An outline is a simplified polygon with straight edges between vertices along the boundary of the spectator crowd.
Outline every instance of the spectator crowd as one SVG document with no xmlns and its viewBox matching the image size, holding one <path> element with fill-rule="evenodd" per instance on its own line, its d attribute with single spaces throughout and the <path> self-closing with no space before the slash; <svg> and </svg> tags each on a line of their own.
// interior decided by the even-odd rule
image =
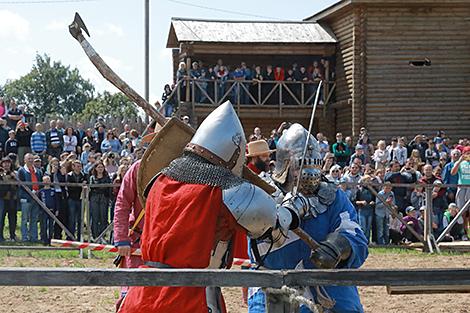
<svg viewBox="0 0 470 313">
<path fill-rule="evenodd" d="M 119 184 L 131 164 L 142 157 L 144 150 L 141 133 L 125 124 L 123 133 L 118 133 L 117 129 L 108 127 L 103 118 L 99 118 L 93 128 L 85 129 L 81 123 L 77 123 L 76 128 L 66 126 L 62 119 L 51 120 L 47 126 L 39 123 L 33 126 L 26 123 L 24 111 L 18 108 L 12 99 L 8 107 L 0 97 L 0 181 L 4 182 L 0 186 L 0 240 L 49 243 L 52 238 L 68 237 L 51 216 L 40 207 L 34 197 L 38 197 L 55 217 L 79 240 L 81 234 L 83 189 L 82 184 L 104 185 L 101 187 L 90 188 L 89 202 L 92 236 L 97 238 L 113 218 L 113 207 L 118 188 L 113 188 L 113 184 Z M 25 182 L 29 190 L 13 183 L 18 180 Z M 75 183 L 75 185 L 65 186 L 59 183 Z M 20 226 L 21 238 L 15 229 Z M 8 224 L 8 234 L 4 233 Z"/>
<path fill-rule="evenodd" d="M 93 238 L 99 237 L 113 219 L 114 204 L 119 188 L 113 185 L 119 185 L 130 165 L 142 157 L 144 150 L 140 133 L 124 124 L 124 131 L 119 134 L 116 129 L 108 127 L 103 119 L 99 118 L 93 128 L 86 129 L 78 122 L 75 129 L 66 125 L 62 119 L 51 120 L 48 126 L 38 123 L 33 127 L 26 123 L 24 109 L 18 108 L 12 99 L 8 108 L 0 97 L 0 181 L 5 182 L 0 185 L 0 241 L 4 240 L 49 243 L 52 238 L 68 237 L 50 215 L 54 215 L 78 240 L 81 234 L 83 193 L 86 184 L 94 184 L 89 193 L 90 225 Z M 436 237 L 457 217 L 456 223 L 444 240 L 468 240 L 469 213 L 456 217 L 459 211 L 470 198 L 470 189 L 456 185 L 470 184 L 470 142 L 466 138 L 453 142 L 440 130 L 433 138 L 422 134 L 417 135 L 410 141 L 403 137 L 391 138 L 390 143 L 379 139 L 374 146 L 366 129 L 362 128 L 357 139 L 337 133 L 334 143 L 330 143 L 322 133 L 317 134 L 323 165 L 324 177 L 343 189 L 357 210 L 360 224 L 371 243 L 384 244 L 416 241 L 415 237 L 398 220 L 397 216 L 391 215 L 388 206 L 394 204 L 405 221 L 417 232 L 423 234 L 423 211 L 426 206 L 425 185 L 432 185 L 432 227 Z M 279 128 L 271 131 L 269 138 L 264 137 L 260 128 L 256 127 L 249 138 L 247 166 L 258 174 L 272 172 L 277 142 L 289 123 L 282 123 Z M 42 201 L 52 214 L 47 214 L 34 199 L 34 194 Z M 26 182 L 29 191 L 13 183 L 18 180 Z M 378 197 L 364 186 L 370 183 L 376 190 Z M 10 234 L 4 234 L 7 220 Z M 16 228 L 19 223 L 21 239 L 16 232 Z M 189 117 L 185 116 L 182 121 L 189 123 Z M 74 183 L 65 187 L 59 183 Z M 392 184 L 410 184 L 407 186 L 397 186 Z"/>
<path fill-rule="evenodd" d="M 366 129 L 361 127 L 359 136 L 354 139 L 349 136 L 344 138 L 342 133 L 337 133 L 334 142 L 330 143 L 321 132 L 316 135 L 323 160 L 323 176 L 343 189 L 357 210 L 359 222 L 370 242 L 381 245 L 395 243 L 413 242 L 417 240 L 405 225 L 400 222 L 398 217 L 390 213 L 389 206 L 395 206 L 400 216 L 419 234 L 424 234 L 424 212 L 426 205 L 425 185 L 432 185 L 432 228 L 436 239 L 451 222 L 466 202 L 470 200 L 470 186 L 466 187 L 457 185 L 470 185 L 470 141 L 464 138 L 452 143 L 443 131 L 438 131 L 434 137 L 418 134 L 410 141 L 403 137 L 393 137 L 390 142 L 379 140 L 373 144 Z M 463 215 L 459 216 L 455 225 L 444 238 L 445 241 L 468 240 L 469 232 L 469 209 Z M 278 140 L 289 123 L 282 123 L 279 128 L 271 131 L 269 138 L 263 136 L 260 128 L 256 127 L 249 139 L 250 143 L 265 140 L 270 151 L 274 151 Z M 268 157 L 261 158 L 257 156 L 249 158 L 249 167 L 258 173 L 270 173 L 275 157 L 275 151 Z M 373 186 L 379 196 L 377 197 L 365 185 Z"/>
<path fill-rule="evenodd" d="M 314 61 L 309 65 L 299 65 L 295 63 L 290 66 L 272 65 L 257 65 L 247 66 L 246 62 L 233 65 L 225 65 L 222 59 L 218 59 L 215 65 L 206 66 L 202 61 L 193 61 L 189 70 L 185 62 L 180 63 L 176 75 L 176 79 L 180 84 L 180 95 L 185 98 L 187 87 L 192 92 L 194 86 L 194 99 L 196 103 L 210 103 L 209 99 L 215 99 L 215 93 L 219 99 L 229 92 L 224 99 L 237 103 L 238 96 L 242 104 L 254 104 L 252 97 L 260 101 L 260 99 L 266 100 L 267 104 L 279 103 L 279 93 L 277 89 L 271 92 L 276 82 L 282 81 L 289 82 L 299 82 L 306 83 L 303 95 L 306 100 L 315 92 L 315 83 L 327 79 L 326 68 L 329 68 L 328 80 L 334 80 L 334 71 L 331 71 L 329 60 L 322 58 Z M 162 102 L 165 106 L 164 112 L 167 117 L 171 116 L 176 108 L 177 101 L 175 96 L 170 97 L 174 87 L 166 84 L 162 97 Z M 290 84 L 285 88 L 289 88 L 290 92 L 284 92 L 282 98 L 283 104 L 292 105 L 296 102 L 292 94 L 299 100 L 302 94 L 300 84 Z M 228 92 L 232 84 L 237 81 L 243 84 L 244 88 L 234 88 Z M 197 82 L 197 86 L 191 85 Z"/>
</svg>

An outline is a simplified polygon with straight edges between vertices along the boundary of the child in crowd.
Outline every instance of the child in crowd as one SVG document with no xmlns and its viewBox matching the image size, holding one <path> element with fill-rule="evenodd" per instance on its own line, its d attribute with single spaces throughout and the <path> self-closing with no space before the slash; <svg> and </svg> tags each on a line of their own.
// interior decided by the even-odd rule
<svg viewBox="0 0 470 313">
<path fill-rule="evenodd" d="M 408 206 L 405 211 L 406 211 L 406 215 L 403 219 L 405 223 L 413 228 L 418 234 L 422 234 L 422 230 L 420 226 L 420 224 L 417 218 L 417 212 L 416 208 L 412 206 Z M 400 230 L 406 242 L 417 242 L 419 241 L 403 223 L 400 228 Z"/>
<path fill-rule="evenodd" d="M 464 236 L 464 230 L 463 223 L 464 221 L 462 217 L 459 217 L 457 221 L 448 234 L 445 236 L 444 241 L 465 240 L 466 240 L 467 236 Z M 443 217 L 443 228 L 445 229 L 452 221 L 455 218 L 459 211 L 459 209 L 455 203 L 450 203 Z"/>
<path fill-rule="evenodd" d="M 411 199 L 410 197 L 411 204 L 414 208 L 418 210 L 423 206 L 424 206 L 425 200 L 424 188 L 423 185 L 419 184 L 418 183 L 415 187 L 415 188 L 411 194 Z"/>
<path fill-rule="evenodd" d="M 57 206 L 57 202 L 55 190 L 51 188 L 51 180 L 50 176 L 43 176 L 43 183 L 45 184 L 42 189 L 38 191 L 38 196 L 41 200 L 52 213 L 56 216 L 59 214 Z M 40 219 L 40 231 L 41 239 L 44 244 L 49 244 L 54 234 L 54 219 L 45 212 L 41 210 Z"/>
<path fill-rule="evenodd" d="M 83 148 L 83 152 L 81 153 L 80 160 L 83 166 L 84 166 L 84 168 L 88 161 L 88 158 L 91 152 L 91 145 L 89 143 L 85 143 L 82 148 Z"/>
<path fill-rule="evenodd" d="M 5 145 L 4 152 L 5 150 L 5 155 L 7 155 L 10 153 L 14 153 L 16 156 L 18 153 L 18 143 L 16 139 L 16 135 L 14 130 L 11 130 L 8 132 L 9 138 L 5 143 Z"/>
<path fill-rule="evenodd" d="M 386 182 L 383 187 L 381 191 L 379 192 L 375 202 L 376 202 L 375 216 L 376 218 L 377 240 L 377 244 L 382 245 L 389 243 L 389 216 L 388 209 L 387 205 L 395 205 L 395 198 L 394 194 L 392 190 L 392 186 L 390 182 Z M 380 199 L 384 199 L 385 203 L 380 200 Z"/>
</svg>

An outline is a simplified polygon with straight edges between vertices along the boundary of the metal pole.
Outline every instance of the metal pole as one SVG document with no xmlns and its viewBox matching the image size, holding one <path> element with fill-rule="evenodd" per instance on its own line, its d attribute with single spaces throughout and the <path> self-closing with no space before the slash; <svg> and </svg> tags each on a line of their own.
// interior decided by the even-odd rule
<svg viewBox="0 0 470 313">
<path fill-rule="evenodd" d="M 145 99 L 148 103 L 149 101 L 149 66 L 150 59 L 149 52 L 150 48 L 149 41 L 149 4 L 150 0 L 145 0 L 145 59 Z M 148 125 L 149 121 L 149 117 L 150 116 L 146 115 L 146 122 Z"/>
</svg>

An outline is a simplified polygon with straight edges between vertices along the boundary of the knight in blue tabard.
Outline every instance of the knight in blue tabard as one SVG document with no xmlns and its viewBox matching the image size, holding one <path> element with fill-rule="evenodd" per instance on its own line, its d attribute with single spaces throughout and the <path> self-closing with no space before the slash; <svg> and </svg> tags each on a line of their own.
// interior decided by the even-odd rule
<svg viewBox="0 0 470 313">
<path fill-rule="evenodd" d="M 358 268 L 363 264 L 368 255 L 367 241 L 357 221 L 356 211 L 344 192 L 328 181 L 321 173 L 322 164 L 319 145 L 315 138 L 300 124 L 293 124 L 280 138 L 277 146 L 275 170 L 271 177 L 273 182 L 278 189 L 277 198 L 278 203 L 287 203 L 292 206 L 298 203 L 307 208 L 300 222 L 300 227 L 314 239 L 319 242 L 320 248 L 313 251 L 291 231 L 281 235 L 287 236 L 281 246 L 274 245 L 267 240 L 250 241 L 250 251 L 252 260 L 260 264 L 262 268 L 279 270 L 284 269 L 313 269 Z M 314 302 L 325 312 L 343 313 L 348 312 L 363 312 L 357 288 L 353 286 L 316 286 L 302 289 L 304 296 Z M 262 313 L 266 312 L 265 295 L 260 288 L 250 288 L 248 301 L 249 313 Z M 307 152 L 302 166 L 303 151 L 308 137 Z M 302 306 L 299 312 L 304 313 L 311 312 L 308 308 Z M 292 190 L 296 188 L 295 196 L 296 200 L 292 201 Z"/>
</svg>

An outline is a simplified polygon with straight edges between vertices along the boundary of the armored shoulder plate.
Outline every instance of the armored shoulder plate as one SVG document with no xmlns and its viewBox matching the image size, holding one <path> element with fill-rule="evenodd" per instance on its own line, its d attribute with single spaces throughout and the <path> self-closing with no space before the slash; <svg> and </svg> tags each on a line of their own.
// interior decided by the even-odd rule
<svg viewBox="0 0 470 313">
<path fill-rule="evenodd" d="M 260 237 L 267 232 L 270 228 L 274 229 L 276 225 L 277 217 L 276 203 L 270 196 L 260 188 L 248 182 L 244 182 L 238 185 L 222 191 L 223 201 L 238 223 L 248 231 L 248 236 L 255 239 Z"/>
</svg>

